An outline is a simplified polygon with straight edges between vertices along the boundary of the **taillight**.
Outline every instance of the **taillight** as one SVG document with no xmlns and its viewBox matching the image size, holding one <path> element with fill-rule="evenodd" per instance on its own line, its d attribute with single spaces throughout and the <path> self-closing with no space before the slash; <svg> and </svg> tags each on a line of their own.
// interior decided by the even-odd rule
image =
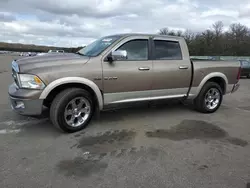
<svg viewBox="0 0 250 188">
<path fill-rule="evenodd" d="M 241 68 L 240 66 L 238 72 L 237 77 L 237 81 L 240 80 L 241 72 Z"/>
</svg>

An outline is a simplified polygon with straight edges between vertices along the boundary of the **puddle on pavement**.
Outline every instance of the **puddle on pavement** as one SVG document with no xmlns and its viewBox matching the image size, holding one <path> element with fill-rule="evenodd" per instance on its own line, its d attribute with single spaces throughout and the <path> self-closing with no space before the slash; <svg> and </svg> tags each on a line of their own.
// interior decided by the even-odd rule
<svg viewBox="0 0 250 188">
<path fill-rule="evenodd" d="M 198 170 L 204 170 L 210 168 L 206 165 L 202 165 L 198 167 Z"/>
<path fill-rule="evenodd" d="M 222 139 L 222 140 L 235 145 L 243 146 L 243 147 L 247 145 L 248 143 L 247 141 L 237 138 L 230 137 L 226 131 L 222 129 L 218 126 L 204 121 L 190 120 L 185 120 L 181 122 L 181 123 L 166 130 L 162 129 L 160 129 L 153 131 L 149 131 L 145 133 L 147 137 L 165 138 L 170 140 L 179 141 L 189 139 Z"/>
<path fill-rule="evenodd" d="M 231 137 L 227 137 L 229 138 L 225 138 L 227 139 L 225 140 L 234 145 L 236 145 L 244 147 L 248 145 L 248 142 L 244 140 L 237 138 Z"/>
<path fill-rule="evenodd" d="M 133 130 L 117 130 L 113 131 L 105 131 L 107 132 L 97 134 L 93 136 L 82 135 L 77 144 L 71 147 L 76 147 L 80 149 L 84 152 L 88 152 L 93 155 L 99 155 L 99 157 L 103 157 L 107 155 L 111 155 L 111 152 L 116 153 L 117 156 L 119 152 L 120 153 L 121 153 L 125 152 L 122 150 L 134 150 L 133 147 L 133 140 L 136 136 L 136 132 Z"/>
<path fill-rule="evenodd" d="M 242 110 L 250 111 L 250 106 L 246 106 L 242 107 L 237 107 Z"/>
<path fill-rule="evenodd" d="M 80 137 L 86 133 L 83 131 L 80 132 L 75 134 L 75 135 L 73 136 L 77 138 Z"/>
<path fill-rule="evenodd" d="M 107 131 L 102 134 L 103 133 L 98 134 L 94 136 L 84 137 L 80 139 L 78 147 L 79 148 L 90 146 L 92 146 L 96 144 L 106 144 L 107 142 L 111 144 L 115 142 L 119 142 L 128 141 L 135 137 L 136 134 L 137 133 L 132 130 L 120 130 L 122 131 L 117 130 L 115 131 Z"/>
<path fill-rule="evenodd" d="M 63 160 L 58 163 L 57 166 L 58 171 L 65 174 L 67 176 L 68 176 L 87 177 L 93 174 L 95 174 L 104 171 L 108 166 L 108 164 L 104 162 L 91 160 L 87 160 L 83 158 L 79 157 L 74 158 L 76 159 L 70 160 Z"/>
<path fill-rule="evenodd" d="M 7 70 L 0 70 L 0 74 L 2 73 L 9 72 Z"/>
<path fill-rule="evenodd" d="M 82 157 L 77 157 L 71 160 L 61 160 L 56 166 L 56 170 L 60 173 L 64 174 L 65 176 L 76 177 L 88 177 L 94 174 L 98 174 L 106 172 L 105 171 L 108 167 L 109 162 L 113 161 L 109 159 L 103 160 L 101 159 L 103 158 L 95 158 L 98 156 L 89 154 L 89 156 L 85 155 L 81 156 Z M 162 150 L 158 148 L 148 147 L 149 148 L 145 147 L 142 146 L 138 148 L 122 149 L 120 149 L 118 153 L 118 151 L 112 152 L 110 153 L 110 157 L 116 157 L 116 159 L 118 159 L 126 154 L 126 158 L 127 156 L 130 162 L 126 164 L 131 166 L 138 165 L 143 165 L 157 161 L 165 161 L 166 159 L 166 153 Z"/>
<path fill-rule="evenodd" d="M 207 138 L 221 138 L 226 136 L 227 134 L 224 130 L 215 125 L 202 121 L 189 120 L 185 120 L 180 123 L 180 124 L 170 128 L 169 130 L 158 129 L 158 130 L 151 132 L 149 131 L 145 134 L 149 137 L 167 138 L 173 140 L 178 140 L 193 139 L 198 138 L 196 139 Z"/>
<path fill-rule="evenodd" d="M 250 188 L 250 182 L 248 182 L 246 186 L 246 188 Z"/>
</svg>

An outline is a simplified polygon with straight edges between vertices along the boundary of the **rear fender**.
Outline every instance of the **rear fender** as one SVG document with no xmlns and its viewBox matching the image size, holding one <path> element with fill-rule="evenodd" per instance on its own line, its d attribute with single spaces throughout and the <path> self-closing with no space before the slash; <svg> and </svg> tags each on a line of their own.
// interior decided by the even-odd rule
<svg viewBox="0 0 250 188">
<path fill-rule="evenodd" d="M 227 94 L 229 92 L 233 89 L 230 87 L 228 87 L 228 80 L 225 74 L 224 74 L 220 72 L 214 72 L 212 73 L 211 73 L 205 76 L 200 83 L 198 87 L 191 87 L 190 93 L 188 97 L 188 99 L 192 99 L 197 97 L 200 92 L 202 88 L 208 80 L 212 79 L 210 78 L 218 77 L 222 78 L 225 82 L 225 90 Z"/>
</svg>

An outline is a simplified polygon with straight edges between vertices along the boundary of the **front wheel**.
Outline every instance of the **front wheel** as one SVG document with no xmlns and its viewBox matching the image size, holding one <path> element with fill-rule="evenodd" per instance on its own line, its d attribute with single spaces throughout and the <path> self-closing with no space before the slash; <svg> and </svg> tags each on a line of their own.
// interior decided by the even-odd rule
<svg viewBox="0 0 250 188">
<path fill-rule="evenodd" d="M 207 82 L 203 87 L 200 92 L 196 99 L 194 101 L 195 107 L 197 111 L 204 113 L 212 113 L 216 111 L 220 107 L 223 97 L 223 95 L 221 87 L 217 83 L 211 82 Z"/>
<path fill-rule="evenodd" d="M 56 96 L 56 97 L 53 101 L 50 108 L 50 117 L 53 124 L 57 127 L 66 132 L 70 133 L 79 131 L 83 129 L 87 126 L 91 119 L 94 111 L 94 107 L 92 99 L 90 95 L 86 90 L 77 88 L 71 88 L 63 91 Z"/>
</svg>

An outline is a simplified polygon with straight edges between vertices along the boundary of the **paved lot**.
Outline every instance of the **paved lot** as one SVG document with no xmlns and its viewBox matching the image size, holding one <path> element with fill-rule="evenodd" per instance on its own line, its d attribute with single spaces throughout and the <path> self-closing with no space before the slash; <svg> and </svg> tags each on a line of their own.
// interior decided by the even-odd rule
<svg viewBox="0 0 250 188">
<path fill-rule="evenodd" d="M 10 73 L 10 62 L 14 57 L 1 55 L 0 60 L 0 161 L 0 188 L 26 188 L 43 187 L 68 188 L 79 187 L 83 188 L 126 187 L 136 188 L 141 187 L 153 187 L 200 188 L 204 187 L 215 188 L 245 188 L 250 179 L 250 80 L 242 79 L 240 90 L 235 94 L 226 96 L 222 106 L 217 113 L 206 115 L 193 111 L 189 106 L 162 103 L 149 106 L 145 105 L 102 113 L 99 120 L 94 120 L 88 128 L 81 132 L 73 134 L 63 134 L 53 127 L 46 117 L 36 118 L 21 117 L 12 112 L 8 102 L 7 89 L 12 80 Z"/>
</svg>

